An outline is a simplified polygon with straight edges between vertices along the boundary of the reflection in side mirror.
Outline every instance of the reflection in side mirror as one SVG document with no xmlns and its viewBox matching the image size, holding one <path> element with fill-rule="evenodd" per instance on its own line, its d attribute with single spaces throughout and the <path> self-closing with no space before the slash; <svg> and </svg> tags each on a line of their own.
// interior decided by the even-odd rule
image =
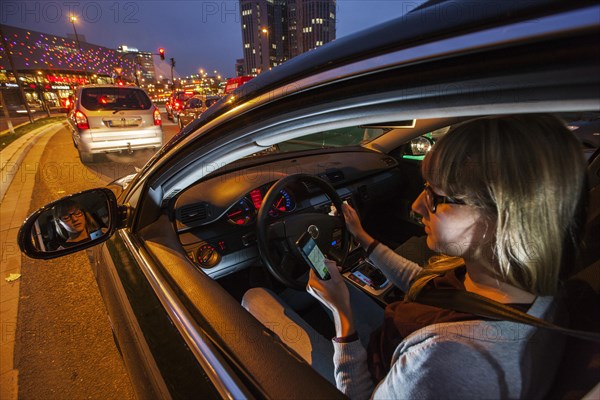
<svg viewBox="0 0 600 400">
<path fill-rule="evenodd" d="M 421 161 L 424 159 L 426 154 L 430 151 L 433 146 L 435 142 L 433 139 L 425 135 L 424 135 L 414 138 L 403 147 L 403 151 L 402 158 L 407 159 Z"/>
<path fill-rule="evenodd" d="M 19 232 L 18 240 L 21 251 L 33 258 L 53 258 L 91 247 L 108 239 L 119 225 L 116 199 L 113 193 L 107 189 L 94 189 L 65 197 L 46 206 L 33 213 L 25 222 Z"/>
<path fill-rule="evenodd" d="M 411 140 L 410 145 L 412 155 L 419 156 L 423 156 L 430 150 L 433 145 L 433 141 L 429 138 L 425 136 L 421 136 Z"/>
</svg>

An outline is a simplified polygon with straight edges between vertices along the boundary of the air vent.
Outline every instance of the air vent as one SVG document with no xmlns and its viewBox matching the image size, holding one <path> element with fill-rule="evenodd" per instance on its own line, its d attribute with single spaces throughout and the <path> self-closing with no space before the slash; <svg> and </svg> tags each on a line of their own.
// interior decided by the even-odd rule
<svg viewBox="0 0 600 400">
<path fill-rule="evenodd" d="M 327 181 L 328 179 L 330 183 L 337 183 L 343 181 L 345 178 L 343 172 L 340 170 L 330 170 L 325 173 L 325 174 Z"/>
<path fill-rule="evenodd" d="M 198 222 L 202 221 L 207 218 L 208 214 L 208 205 L 205 203 L 198 203 L 200 204 L 195 204 L 184 206 L 180 209 L 180 222 L 184 225 L 193 225 Z"/>
<path fill-rule="evenodd" d="M 324 173 L 317 175 L 322 179 L 329 182 L 329 183 L 334 184 L 343 181 L 345 178 L 344 173 L 340 170 L 329 170 Z M 304 185 L 309 193 L 312 193 L 320 190 L 316 185 L 311 182 L 303 182 Z"/>
<path fill-rule="evenodd" d="M 313 193 L 319 190 L 317 186 L 311 182 L 303 181 L 302 183 L 305 187 L 306 188 L 308 193 Z"/>
<path fill-rule="evenodd" d="M 392 167 L 397 166 L 397 164 L 396 160 L 391 157 L 385 157 L 381 159 L 387 166 Z"/>
</svg>

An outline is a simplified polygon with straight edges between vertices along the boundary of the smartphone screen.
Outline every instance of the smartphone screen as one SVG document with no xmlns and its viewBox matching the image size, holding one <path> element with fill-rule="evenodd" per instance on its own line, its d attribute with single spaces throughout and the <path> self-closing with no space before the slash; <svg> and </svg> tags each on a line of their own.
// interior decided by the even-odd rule
<svg viewBox="0 0 600 400">
<path fill-rule="evenodd" d="M 297 244 L 301 254 L 310 267 L 316 272 L 320 279 L 325 280 L 331 279 L 325 262 L 325 258 L 322 252 L 312 237 L 308 233 L 304 233 L 298 241 Z"/>
</svg>

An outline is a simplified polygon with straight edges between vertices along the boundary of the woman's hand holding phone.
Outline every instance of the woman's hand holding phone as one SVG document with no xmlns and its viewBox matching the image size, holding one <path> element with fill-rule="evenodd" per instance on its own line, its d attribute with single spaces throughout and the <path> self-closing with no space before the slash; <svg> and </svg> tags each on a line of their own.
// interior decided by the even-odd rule
<svg viewBox="0 0 600 400">
<path fill-rule="evenodd" d="M 329 271 L 330 279 L 326 280 L 321 280 L 312 269 L 310 270 L 309 281 L 307 287 L 307 292 L 309 293 L 332 311 L 334 318 L 336 333 L 338 337 L 348 336 L 355 332 L 352 312 L 348 288 L 335 262 L 326 259 L 325 263 Z"/>
</svg>

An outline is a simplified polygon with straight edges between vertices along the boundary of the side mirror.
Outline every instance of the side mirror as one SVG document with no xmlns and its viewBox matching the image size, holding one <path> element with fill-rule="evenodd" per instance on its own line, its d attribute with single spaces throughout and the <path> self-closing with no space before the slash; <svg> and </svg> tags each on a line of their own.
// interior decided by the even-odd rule
<svg viewBox="0 0 600 400">
<path fill-rule="evenodd" d="M 64 197 L 41 208 L 27 218 L 20 229 L 18 236 L 18 243 L 22 252 L 31 258 L 46 259 L 55 258 L 89 248 L 105 241 L 112 235 L 121 224 L 121 220 L 115 194 L 108 189 L 103 188 L 89 190 Z"/>
<path fill-rule="evenodd" d="M 434 143 L 433 140 L 425 136 L 421 136 L 411 140 L 410 145 L 410 150 L 413 156 L 423 156 L 432 148 Z"/>
</svg>

